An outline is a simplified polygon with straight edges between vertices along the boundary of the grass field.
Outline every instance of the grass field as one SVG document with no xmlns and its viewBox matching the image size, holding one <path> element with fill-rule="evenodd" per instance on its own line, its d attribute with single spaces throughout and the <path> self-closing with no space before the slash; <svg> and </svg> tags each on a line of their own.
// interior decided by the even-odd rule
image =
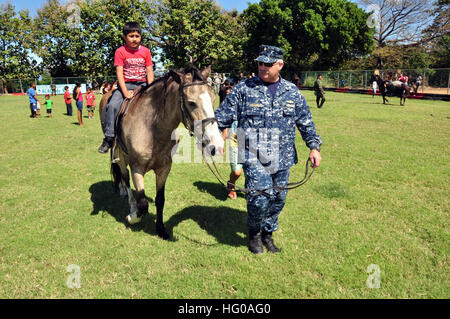
<svg viewBox="0 0 450 319">
<path fill-rule="evenodd" d="M 397 98 L 391 100 L 392 105 L 384 105 L 369 96 L 329 92 L 323 109 L 314 108 L 313 92 L 305 91 L 316 125 L 323 140 L 321 166 L 306 185 L 289 193 L 286 205 L 280 217 L 280 230 L 273 235 L 283 253 L 254 256 L 247 249 L 246 226 L 246 202 L 242 196 L 235 201 L 226 200 L 225 192 L 204 164 L 174 164 L 166 186 L 165 225 L 174 240 L 162 241 L 155 234 L 154 172 L 146 174 L 146 189 L 150 202 L 150 212 L 140 225 L 129 227 L 124 218 L 128 211 L 127 200 L 112 193 L 108 157 L 96 152 L 102 138 L 98 117 L 84 120 L 84 127 L 76 126 L 76 117 L 66 117 L 63 96 L 54 97 L 53 118 L 30 119 L 27 97 L 0 96 L 0 298 L 314 298 L 450 298 L 449 245 L 450 103 L 438 101 L 408 100 L 405 107 L 401 107 Z M 297 145 L 301 162 L 291 170 L 291 181 L 301 180 L 308 152 L 298 134 Z M 81 289 L 69 289 L 66 284 L 73 274 L 67 271 L 69 265 L 79 265 Z M 379 269 L 380 288 L 371 288 L 369 276 L 374 276 L 373 269 Z M 228 174 L 229 164 L 219 164 L 223 176 Z"/>
</svg>

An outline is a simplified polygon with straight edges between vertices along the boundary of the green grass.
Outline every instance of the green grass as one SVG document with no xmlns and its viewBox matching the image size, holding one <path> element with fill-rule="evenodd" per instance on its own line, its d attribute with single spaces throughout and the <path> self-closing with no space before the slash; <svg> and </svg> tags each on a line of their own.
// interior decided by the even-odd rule
<svg viewBox="0 0 450 319">
<path fill-rule="evenodd" d="M 146 192 L 151 201 L 149 214 L 139 226 L 127 226 L 124 218 L 128 211 L 127 200 L 112 193 L 108 157 L 97 152 L 102 136 L 98 119 L 84 119 L 85 127 L 75 126 L 76 116 L 67 118 L 62 96 L 55 97 L 54 118 L 30 119 L 27 97 L 0 96 L 0 103 L 0 256 L 0 298 L 446 298 L 450 297 L 449 264 L 449 185 L 450 104 L 439 101 L 408 100 L 405 107 L 399 106 L 398 99 L 392 99 L 393 105 L 384 105 L 369 96 L 328 92 L 324 109 L 315 109 L 313 93 L 305 90 L 319 134 L 323 140 L 321 166 L 306 185 L 289 193 L 286 205 L 280 217 L 280 230 L 273 236 L 282 249 L 282 254 L 253 256 L 246 247 L 246 200 L 241 196 L 235 201 L 226 200 L 225 192 L 204 164 L 174 164 L 166 186 L 165 224 L 174 240 L 162 241 L 155 235 L 154 173 L 146 174 Z M 301 162 L 291 170 L 291 181 L 301 180 L 308 152 L 298 135 L 297 146 Z M 70 289 L 66 287 L 67 266 L 77 264 L 81 270 L 81 289 Z M 377 264 L 381 271 L 381 289 L 366 287 L 367 266 Z M 223 176 L 228 174 L 229 164 L 219 164 Z"/>
</svg>

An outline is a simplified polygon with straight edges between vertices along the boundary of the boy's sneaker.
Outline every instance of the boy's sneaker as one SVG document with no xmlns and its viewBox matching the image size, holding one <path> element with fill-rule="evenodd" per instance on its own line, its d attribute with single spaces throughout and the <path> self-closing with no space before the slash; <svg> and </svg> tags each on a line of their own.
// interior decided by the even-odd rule
<svg viewBox="0 0 450 319">
<path fill-rule="evenodd" d="M 98 149 L 98 152 L 103 154 L 108 152 L 108 151 L 112 146 L 114 139 L 110 137 L 105 137 L 101 145 Z"/>
</svg>

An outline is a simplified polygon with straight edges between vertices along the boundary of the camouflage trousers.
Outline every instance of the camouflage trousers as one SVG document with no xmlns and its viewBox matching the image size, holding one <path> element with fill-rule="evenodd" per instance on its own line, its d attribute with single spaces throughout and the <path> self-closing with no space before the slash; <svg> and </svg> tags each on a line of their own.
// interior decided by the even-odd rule
<svg viewBox="0 0 450 319">
<path fill-rule="evenodd" d="M 272 232 L 278 230 L 278 217 L 285 204 L 287 194 L 287 190 L 279 191 L 271 189 L 262 194 L 255 194 L 255 191 L 250 192 L 247 197 L 247 224 L 249 232 L 260 232 L 258 231 Z M 254 190 L 261 190 L 276 186 L 284 186 L 288 184 L 289 180 L 289 169 L 279 171 L 273 174 L 269 174 L 260 163 L 254 165 L 244 166 L 245 180 L 245 187 Z"/>
</svg>

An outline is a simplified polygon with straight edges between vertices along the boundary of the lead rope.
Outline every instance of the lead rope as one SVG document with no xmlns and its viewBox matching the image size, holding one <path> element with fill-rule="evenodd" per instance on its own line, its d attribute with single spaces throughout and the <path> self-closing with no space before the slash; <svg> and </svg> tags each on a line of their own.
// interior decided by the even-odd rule
<svg viewBox="0 0 450 319">
<path fill-rule="evenodd" d="M 276 186 L 268 188 L 262 190 L 258 190 L 247 188 L 242 188 L 235 184 L 228 182 L 224 183 L 225 179 L 221 175 L 219 171 L 211 154 L 208 154 L 214 167 L 214 171 L 211 166 L 208 162 L 203 151 L 202 151 L 204 160 L 206 164 L 210 170 L 219 182 L 221 184 L 227 188 L 230 186 L 236 190 L 248 195 L 251 193 L 252 196 L 257 196 L 263 194 L 267 196 L 271 195 L 267 191 L 272 189 L 276 190 L 280 192 L 284 190 L 291 190 L 299 187 L 305 184 L 310 178 L 314 172 L 315 168 L 311 166 L 312 170 L 309 174 L 309 163 L 311 162 L 310 158 L 307 159 L 305 169 L 305 174 L 302 180 L 298 182 L 293 183 L 289 183 L 285 186 Z"/>
</svg>

